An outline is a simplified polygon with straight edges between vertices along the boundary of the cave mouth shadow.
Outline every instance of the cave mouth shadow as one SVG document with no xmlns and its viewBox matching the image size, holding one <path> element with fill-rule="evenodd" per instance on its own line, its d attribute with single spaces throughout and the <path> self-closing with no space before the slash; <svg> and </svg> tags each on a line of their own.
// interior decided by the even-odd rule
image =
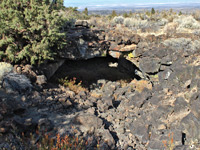
<svg viewBox="0 0 200 150">
<path fill-rule="evenodd" d="M 132 70 L 123 67 L 119 67 L 119 59 L 114 58 L 110 56 L 105 56 L 107 57 L 99 57 L 93 58 L 86 60 L 66 60 L 64 64 L 58 69 L 54 75 L 50 80 L 51 83 L 57 83 L 58 85 L 58 80 L 67 77 L 68 80 L 73 80 L 73 78 L 76 78 L 77 83 L 82 82 L 81 85 L 86 88 L 90 88 L 90 85 L 96 84 L 98 80 L 102 79 L 110 81 L 116 81 L 123 80 L 127 82 L 129 82 L 134 79 L 140 79 L 140 77 L 135 74 L 135 70 L 138 68 L 136 66 L 127 60 L 124 59 L 123 61 L 127 61 L 128 62 L 125 62 L 129 64 L 129 68 L 132 67 Z"/>
</svg>

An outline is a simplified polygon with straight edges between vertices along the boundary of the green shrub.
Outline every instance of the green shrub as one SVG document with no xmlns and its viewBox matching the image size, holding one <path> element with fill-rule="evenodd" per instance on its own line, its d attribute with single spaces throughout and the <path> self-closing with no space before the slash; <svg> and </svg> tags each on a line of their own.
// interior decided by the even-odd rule
<svg viewBox="0 0 200 150">
<path fill-rule="evenodd" d="M 62 0 L 60 0 L 57 4 L 50 8 L 50 2 L 47 0 L 2 0 L 0 3 L 0 21 L 1 19 L 0 26 L 0 61 L 7 61 L 13 63 L 18 63 L 23 62 L 31 64 L 39 64 L 46 60 L 52 60 L 56 54 L 56 50 L 62 49 L 66 43 L 65 38 L 65 33 L 61 33 L 61 29 L 65 21 L 61 15 L 59 15 L 59 10 Z"/>
<path fill-rule="evenodd" d="M 133 18 L 125 18 L 124 20 L 124 24 L 126 27 L 140 29 L 141 28 L 145 28 L 149 27 L 148 21 L 146 20 L 137 19 Z"/>
<path fill-rule="evenodd" d="M 123 12 L 123 17 L 126 18 L 130 16 L 128 15 L 126 11 L 124 14 Z"/>
<path fill-rule="evenodd" d="M 111 14 L 112 19 L 113 18 L 117 16 L 117 14 L 115 10 L 113 10 Z"/>
<path fill-rule="evenodd" d="M 130 17 L 132 17 L 133 14 L 131 10 L 128 15 Z"/>
<path fill-rule="evenodd" d="M 199 22 L 192 16 L 182 16 L 184 15 L 177 17 L 179 18 L 174 19 L 174 22 L 179 24 L 178 29 L 180 31 L 182 31 L 184 29 L 200 29 L 200 22 Z"/>
<path fill-rule="evenodd" d="M 180 50 L 190 51 L 197 52 L 200 48 L 200 42 L 199 40 L 195 40 L 193 41 L 189 38 L 172 38 L 168 39 L 162 42 L 164 45 L 175 49 L 177 50 L 182 49 Z"/>
<path fill-rule="evenodd" d="M 147 10 L 145 13 L 147 16 L 151 16 L 151 13 Z"/>
<path fill-rule="evenodd" d="M 113 22 L 116 24 L 123 24 L 124 20 L 124 17 L 122 16 L 117 16 L 113 18 Z"/>
<path fill-rule="evenodd" d="M 83 12 L 84 15 L 88 16 L 88 11 L 87 7 L 86 7 Z"/>
<path fill-rule="evenodd" d="M 155 9 L 153 8 L 152 7 L 151 12 L 152 15 L 155 14 Z"/>
</svg>

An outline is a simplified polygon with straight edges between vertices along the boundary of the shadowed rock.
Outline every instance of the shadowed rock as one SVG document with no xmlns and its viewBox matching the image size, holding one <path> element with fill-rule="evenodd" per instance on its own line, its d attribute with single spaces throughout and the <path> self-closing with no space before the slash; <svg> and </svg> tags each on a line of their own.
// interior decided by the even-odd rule
<svg viewBox="0 0 200 150">
<path fill-rule="evenodd" d="M 22 75 L 14 73 L 10 73 L 6 75 L 5 75 L 3 79 L 3 88 L 5 88 L 7 92 L 11 93 L 14 92 L 25 93 L 27 94 L 31 92 L 32 86 L 30 80 L 24 75 Z"/>
</svg>

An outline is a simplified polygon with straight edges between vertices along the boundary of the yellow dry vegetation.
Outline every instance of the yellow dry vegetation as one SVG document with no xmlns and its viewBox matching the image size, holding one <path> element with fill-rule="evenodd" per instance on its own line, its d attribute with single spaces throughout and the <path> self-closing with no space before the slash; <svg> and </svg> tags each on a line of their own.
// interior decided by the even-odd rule
<svg viewBox="0 0 200 150">
<path fill-rule="evenodd" d="M 131 81 L 132 84 L 133 82 L 135 90 L 141 93 L 145 88 L 150 89 L 148 90 L 152 90 L 152 85 L 150 81 L 144 80 L 135 80 L 135 79 Z"/>
</svg>

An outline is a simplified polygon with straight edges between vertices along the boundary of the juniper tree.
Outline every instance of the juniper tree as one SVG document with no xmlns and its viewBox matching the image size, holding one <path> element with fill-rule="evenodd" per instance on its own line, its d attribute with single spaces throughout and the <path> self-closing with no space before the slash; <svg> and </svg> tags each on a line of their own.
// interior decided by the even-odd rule
<svg viewBox="0 0 200 150">
<path fill-rule="evenodd" d="M 87 7 L 86 7 L 83 12 L 84 15 L 88 16 L 88 11 Z"/>
<path fill-rule="evenodd" d="M 155 9 L 153 7 L 151 10 L 151 14 L 155 14 Z"/>
<path fill-rule="evenodd" d="M 62 0 L 46 0 L 46 3 L 50 3 L 52 5 L 49 7 L 53 7 L 55 9 L 60 9 L 64 8 L 63 5 L 64 1 Z"/>
<path fill-rule="evenodd" d="M 1 0 L 0 3 L 0 61 L 8 61 L 14 63 L 22 62 L 33 64 L 39 64 L 46 60 L 53 59 L 56 54 L 56 51 L 63 48 L 66 44 L 65 37 L 65 33 L 62 33 L 60 29 L 64 23 L 64 19 L 59 13 L 59 8 L 55 6 L 57 9 L 50 9 L 50 0 Z"/>
<path fill-rule="evenodd" d="M 117 16 L 117 14 L 115 10 L 113 10 L 111 14 L 112 19 L 113 18 Z"/>
<path fill-rule="evenodd" d="M 123 12 L 123 17 L 126 18 L 130 16 L 128 15 L 126 11 L 124 14 Z"/>
<path fill-rule="evenodd" d="M 131 10 L 129 13 L 129 17 L 131 17 L 133 14 Z"/>
</svg>

